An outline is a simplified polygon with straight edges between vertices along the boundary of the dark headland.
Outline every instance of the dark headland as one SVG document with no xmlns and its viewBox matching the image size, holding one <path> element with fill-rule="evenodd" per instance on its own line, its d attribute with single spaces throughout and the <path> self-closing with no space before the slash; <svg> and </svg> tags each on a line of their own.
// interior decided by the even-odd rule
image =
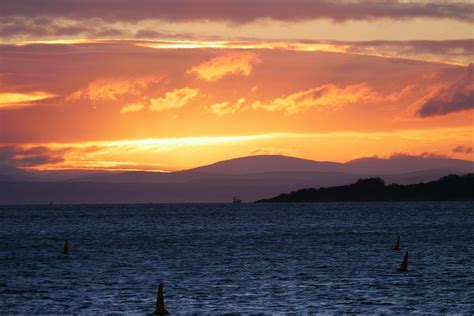
<svg viewBox="0 0 474 316">
<path fill-rule="evenodd" d="M 273 198 L 257 200 L 256 203 L 275 202 L 317 202 L 382 201 L 467 201 L 474 200 L 474 173 L 463 175 L 451 175 L 443 177 L 435 181 L 424 183 L 405 185 L 391 184 L 387 186 L 382 178 L 376 178 L 360 179 L 355 183 L 348 185 L 330 187 L 317 189 L 313 188 L 308 188 L 282 194 Z"/>
</svg>

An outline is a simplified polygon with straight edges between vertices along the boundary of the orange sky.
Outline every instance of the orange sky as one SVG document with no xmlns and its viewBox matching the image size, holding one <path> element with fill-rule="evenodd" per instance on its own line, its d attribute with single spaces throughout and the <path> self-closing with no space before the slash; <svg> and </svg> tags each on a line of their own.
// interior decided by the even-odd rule
<svg viewBox="0 0 474 316">
<path fill-rule="evenodd" d="M 383 10 L 365 9 L 364 14 L 345 12 L 346 8 L 329 1 L 331 10 L 308 14 L 296 11 L 291 15 L 272 9 L 265 9 L 261 16 L 236 5 L 243 15 L 238 18 L 225 8 L 216 7 L 212 14 L 198 10 L 195 16 L 182 16 L 164 5 L 161 17 L 152 20 L 140 7 L 94 18 L 86 27 L 78 29 L 81 12 L 74 16 L 55 7 L 49 12 L 35 13 L 23 6 L 1 4 L 0 38 L 3 43 L 0 47 L 0 164 L 37 169 L 99 169 L 173 171 L 246 155 L 281 154 L 317 160 L 346 161 L 356 158 L 376 155 L 386 157 L 396 153 L 446 156 L 474 160 L 473 65 L 472 17 L 463 13 L 469 3 L 448 3 L 437 11 L 432 6 L 420 7 L 414 2 L 394 2 Z M 394 38 L 393 31 L 404 31 L 408 25 L 417 26 L 411 33 Z M 291 35 L 275 32 L 285 27 L 300 32 Z M 326 25 L 318 35 L 313 27 Z M 140 0 L 137 5 L 149 6 L 151 2 Z M 439 16 L 450 9 L 451 18 Z M 212 1 L 205 0 L 204 5 L 217 5 Z M 42 17 L 44 30 L 38 28 Z M 45 0 L 45 7 L 54 2 Z M 385 24 L 387 33 L 379 28 Z"/>
</svg>

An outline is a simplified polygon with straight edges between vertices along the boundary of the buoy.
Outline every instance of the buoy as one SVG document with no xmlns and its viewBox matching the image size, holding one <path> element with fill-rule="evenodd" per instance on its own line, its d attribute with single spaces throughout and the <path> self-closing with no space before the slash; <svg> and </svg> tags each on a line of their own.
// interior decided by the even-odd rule
<svg viewBox="0 0 474 316">
<path fill-rule="evenodd" d="M 69 249 L 68 240 L 66 240 L 64 245 L 63 254 L 67 254 L 69 253 Z"/>
<path fill-rule="evenodd" d="M 409 254 L 408 256 L 408 251 L 406 251 L 402 262 L 398 270 L 398 271 L 403 272 L 408 272 L 408 260 Z"/>
<path fill-rule="evenodd" d="M 166 315 L 170 313 L 166 310 L 164 303 L 163 286 L 163 285 L 164 284 L 160 283 L 158 288 L 157 299 L 154 313 L 152 314 L 161 315 Z"/>
<path fill-rule="evenodd" d="M 394 250 L 399 251 L 400 249 L 400 237 L 398 234 L 397 240 L 395 246 L 391 249 Z"/>
</svg>

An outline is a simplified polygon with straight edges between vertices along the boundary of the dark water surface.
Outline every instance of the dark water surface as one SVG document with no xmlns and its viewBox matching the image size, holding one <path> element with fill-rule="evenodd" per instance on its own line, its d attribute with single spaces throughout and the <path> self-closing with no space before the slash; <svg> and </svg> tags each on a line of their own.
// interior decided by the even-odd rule
<svg viewBox="0 0 474 316">
<path fill-rule="evenodd" d="M 474 203 L 324 203 L 320 204 L 212 204 L 45 206 L 0 206 L 0 313 L 68 313 L 91 314 L 115 313 L 144 314 L 153 312 L 157 286 L 160 280 L 164 282 L 165 300 L 168 310 L 174 313 L 216 314 L 221 313 L 394 313 L 403 314 L 417 312 L 474 314 Z M 410 273 L 396 272 L 406 249 L 410 251 Z M 402 252 L 391 251 L 397 234 L 401 234 Z M 62 254 L 64 239 L 70 239 L 70 255 Z"/>
</svg>

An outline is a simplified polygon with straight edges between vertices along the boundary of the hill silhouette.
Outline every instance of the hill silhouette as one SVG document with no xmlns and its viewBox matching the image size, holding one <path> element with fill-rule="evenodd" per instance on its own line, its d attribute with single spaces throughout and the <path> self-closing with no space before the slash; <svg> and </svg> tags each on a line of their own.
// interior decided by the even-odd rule
<svg viewBox="0 0 474 316">
<path fill-rule="evenodd" d="M 13 181 L 69 181 L 115 183 L 130 183 L 169 182 L 178 183 L 205 176 L 228 176 L 264 174 L 270 173 L 274 174 L 291 173 L 297 174 L 310 173 L 334 173 L 350 175 L 360 175 L 366 177 L 382 177 L 389 182 L 398 175 L 405 175 L 410 176 L 412 181 L 427 181 L 426 177 L 434 181 L 433 174 L 437 178 L 451 173 L 458 174 L 474 172 L 474 162 L 457 159 L 420 156 L 396 155 L 389 158 L 381 158 L 371 157 L 356 159 L 344 163 L 325 161 L 317 161 L 279 155 L 256 155 L 226 160 L 207 165 L 181 171 L 171 172 L 127 171 L 123 172 L 114 171 L 72 170 L 37 171 L 27 171 L 10 166 L 0 165 L 0 175 Z"/>
<path fill-rule="evenodd" d="M 325 161 L 317 161 L 286 156 L 278 155 L 264 155 L 244 157 L 221 161 L 216 163 L 184 171 L 188 172 L 230 174 L 243 174 L 273 172 L 335 172 L 355 174 L 363 174 L 384 175 L 416 172 L 424 170 L 452 170 L 456 172 L 474 172 L 474 162 L 457 159 L 423 156 L 416 156 L 400 154 L 385 158 L 369 157 L 352 160 L 344 163 Z"/>
<path fill-rule="evenodd" d="M 257 156 L 250 156 L 221 161 L 208 165 L 187 170 L 185 172 L 211 173 L 230 174 L 247 174 L 254 173 L 277 172 L 341 172 L 343 164 L 337 162 L 317 161 L 292 157 L 280 155 L 259 155 Z"/>
<path fill-rule="evenodd" d="M 474 200 L 474 173 L 461 176 L 455 175 L 450 175 L 431 182 L 406 185 L 392 184 L 387 186 L 382 178 L 376 178 L 360 179 L 354 184 L 332 187 L 315 189 L 313 188 L 297 190 L 288 194 L 282 194 L 273 198 L 259 200 L 255 202 L 316 202 L 369 201 L 459 201 Z"/>
<path fill-rule="evenodd" d="M 343 169 L 345 172 L 349 172 L 357 174 L 369 174 L 376 175 L 393 174 L 414 172 L 422 170 L 434 169 L 451 170 L 459 172 L 474 172 L 472 168 L 474 163 L 471 161 L 467 161 L 458 159 L 424 156 L 416 156 L 401 154 L 397 154 L 385 159 L 383 158 L 372 157 L 355 159 L 345 163 Z"/>
</svg>

